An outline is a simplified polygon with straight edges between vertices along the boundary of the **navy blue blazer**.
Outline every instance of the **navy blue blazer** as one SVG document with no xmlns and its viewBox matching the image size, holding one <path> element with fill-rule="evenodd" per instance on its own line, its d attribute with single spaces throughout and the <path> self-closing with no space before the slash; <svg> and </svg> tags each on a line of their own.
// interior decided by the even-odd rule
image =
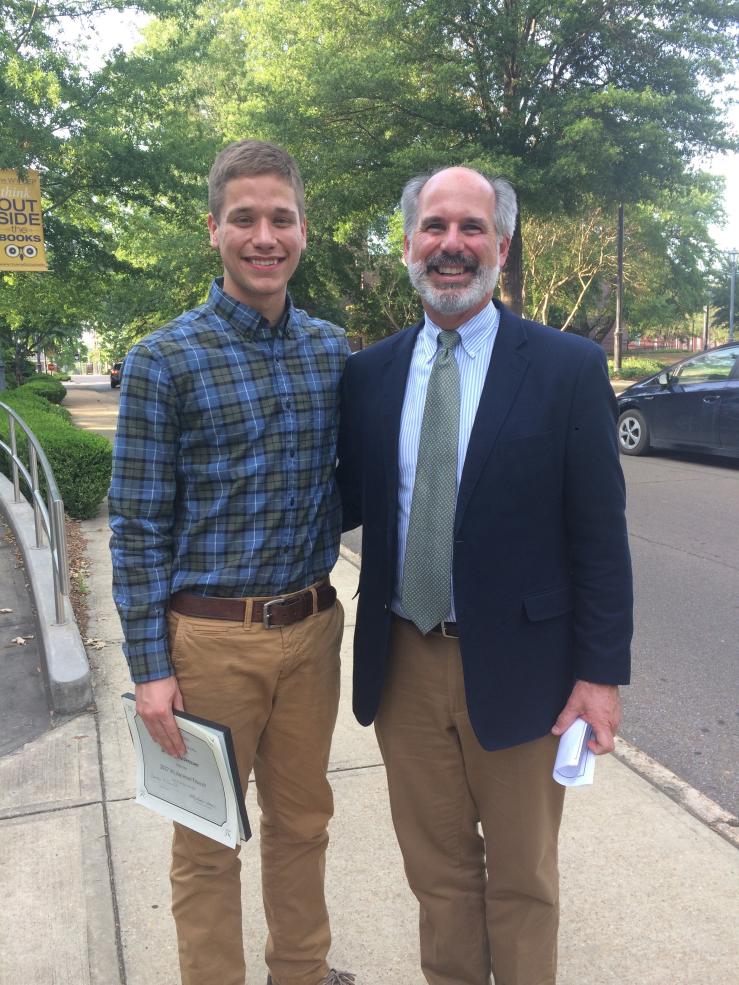
<svg viewBox="0 0 739 985">
<path fill-rule="evenodd" d="M 501 320 L 465 460 L 457 501 L 454 537 L 453 585 L 469 716 L 482 747 L 492 751 L 546 735 L 564 706 L 576 679 L 612 684 L 628 684 L 632 627 L 632 579 L 625 520 L 625 489 L 616 440 L 616 405 L 600 345 L 520 318 L 496 301 Z M 362 525 L 362 560 L 354 650 L 354 712 L 365 726 L 376 716 L 383 687 L 392 616 L 391 607 L 397 561 L 398 440 L 405 385 L 419 323 L 350 357 L 343 377 L 338 474 L 344 510 L 344 530 Z"/>
</svg>

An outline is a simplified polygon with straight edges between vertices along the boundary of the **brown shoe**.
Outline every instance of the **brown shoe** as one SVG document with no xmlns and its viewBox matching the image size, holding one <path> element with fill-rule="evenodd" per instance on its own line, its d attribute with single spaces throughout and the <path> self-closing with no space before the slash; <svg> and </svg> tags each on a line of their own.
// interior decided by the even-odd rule
<svg viewBox="0 0 739 985">
<path fill-rule="evenodd" d="M 345 971 L 338 971 L 334 969 L 330 969 L 326 976 L 322 979 L 319 985 L 355 985 L 355 975 Z M 274 985 L 271 975 L 268 974 L 267 985 Z"/>
</svg>

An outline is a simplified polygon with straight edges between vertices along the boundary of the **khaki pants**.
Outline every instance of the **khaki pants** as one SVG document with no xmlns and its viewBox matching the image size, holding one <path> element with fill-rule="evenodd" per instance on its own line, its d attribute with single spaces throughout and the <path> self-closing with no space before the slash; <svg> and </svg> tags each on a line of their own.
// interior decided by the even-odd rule
<svg viewBox="0 0 739 985">
<path fill-rule="evenodd" d="M 421 967 L 429 985 L 488 985 L 492 970 L 496 985 L 555 985 L 558 914 L 557 843 L 565 790 L 551 778 L 557 740 L 551 736 L 500 751 L 486 752 L 475 737 L 468 717 L 458 641 L 433 633 L 424 638 L 410 622 L 395 618 L 387 678 L 375 727 L 387 772 L 393 820 L 410 886 L 420 904 Z"/>
<path fill-rule="evenodd" d="M 332 734 L 337 716 L 343 609 L 338 604 L 288 627 L 267 630 L 260 624 L 201 619 L 170 612 L 169 621 L 172 658 L 186 711 L 230 726 L 244 792 L 253 767 L 261 816 L 262 894 L 269 934 L 264 956 L 276 984 L 283 985 L 316 985 L 326 975 L 330 933 L 324 894 L 325 851 L 328 842 L 327 825 L 333 813 L 332 792 L 326 776 Z M 172 912 L 176 923 L 182 985 L 245 985 L 245 969 L 242 929 L 239 849 L 233 850 L 175 823 L 172 853 Z"/>
</svg>

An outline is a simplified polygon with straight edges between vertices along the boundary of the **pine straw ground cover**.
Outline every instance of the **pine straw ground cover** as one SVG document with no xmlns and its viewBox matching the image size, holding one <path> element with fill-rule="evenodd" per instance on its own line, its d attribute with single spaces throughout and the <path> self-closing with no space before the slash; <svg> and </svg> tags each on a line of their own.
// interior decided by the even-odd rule
<svg viewBox="0 0 739 985">
<path fill-rule="evenodd" d="M 70 600 L 79 631 L 84 640 L 88 634 L 89 610 L 87 602 L 88 591 L 85 579 L 89 566 L 86 550 L 86 542 L 81 530 L 80 522 L 65 515 L 65 524 L 68 560 L 70 575 Z M 13 548 L 15 556 L 16 568 L 24 568 L 23 559 L 12 532 L 8 527 L 2 524 L 0 532 Z"/>
<path fill-rule="evenodd" d="M 86 580 L 87 573 L 89 569 L 89 561 L 86 551 L 86 542 L 81 530 L 80 522 L 65 515 L 65 521 L 68 559 L 70 578 L 70 600 L 81 637 L 86 640 L 88 631 L 89 615 L 89 609 L 87 600 L 88 590 Z"/>
</svg>

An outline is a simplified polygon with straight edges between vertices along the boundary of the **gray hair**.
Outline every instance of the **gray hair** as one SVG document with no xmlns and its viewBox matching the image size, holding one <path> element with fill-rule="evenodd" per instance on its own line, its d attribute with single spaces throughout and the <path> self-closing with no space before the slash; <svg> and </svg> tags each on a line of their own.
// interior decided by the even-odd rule
<svg viewBox="0 0 739 985">
<path fill-rule="evenodd" d="M 493 220 L 498 238 L 512 237 L 515 229 L 517 213 L 517 203 L 515 190 L 507 180 L 499 176 L 492 178 L 473 168 L 466 168 L 484 179 L 491 187 L 495 196 L 495 209 Z M 450 169 L 446 166 L 429 173 L 417 176 L 409 180 L 402 191 L 401 204 L 404 232 L 410 242 L 416 228 L 418 215 L 418 201 L 422 190 L 427 182 L 437 174 Z"/>
</svg>

